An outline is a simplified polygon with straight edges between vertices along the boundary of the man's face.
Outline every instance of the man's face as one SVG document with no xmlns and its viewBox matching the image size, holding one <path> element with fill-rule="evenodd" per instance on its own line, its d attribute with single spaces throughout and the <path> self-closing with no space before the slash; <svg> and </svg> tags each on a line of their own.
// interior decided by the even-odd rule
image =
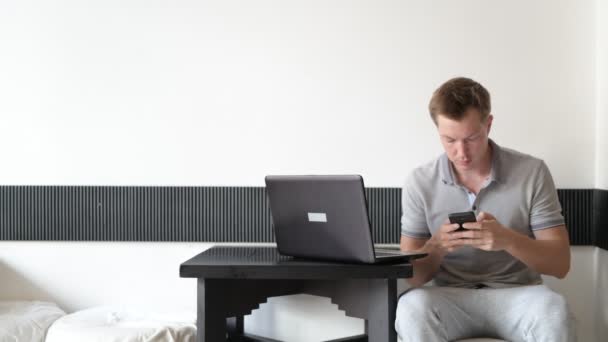
<svg viewBox="0 0 608 342">
<path fill-rule="evenodd" d="M 480 113 L 475 109 L 468 109 L 461 121 L 452 120 L 441 114 L 437 116 L 437 127 L 444 150 L 457 171 L 480 170 L 488 149 L 488 136 L 493 118 L 490 114 L 482 123 Z"/>
</svg>

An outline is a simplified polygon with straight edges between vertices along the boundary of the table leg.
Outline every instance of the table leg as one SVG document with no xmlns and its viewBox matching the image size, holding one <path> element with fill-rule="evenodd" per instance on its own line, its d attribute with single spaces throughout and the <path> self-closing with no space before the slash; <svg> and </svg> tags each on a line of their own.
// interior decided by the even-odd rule
<svg viewBox="0 0 608 342">
<path fill-rule="evenodd" d="M 227 318 L 227 328 L 228 332 L 229 340 L 233 340 L 237 341 L 239 336 L 242 336 L 244 333 L 244 320 L 243 316 L 237 316 L 235 317 L 231 317 Z"/>
<path fill-rule="evenodd" d="M 222 296 L 222 289 L 215 283 L 212 280 L 198 279 L 197 288 L 197 342 L 220 341 L 226 341 L 226 317 L 224 313 L 221 300 Z"/>
<path fill-rule="evenodd" d="M 366 323 L 366 331 L 368 336 L 369 342 L 379 342 L 384 341 L 393 342 L 397 342 L 397 335 L 395 329 L 396 310 L 397 302 L 396 293 L 397 289 L 396 284 L 396 279 L 378 279 L 374 280 L 370 280 L 369 302 L 367 322 Z"/>
</svg>

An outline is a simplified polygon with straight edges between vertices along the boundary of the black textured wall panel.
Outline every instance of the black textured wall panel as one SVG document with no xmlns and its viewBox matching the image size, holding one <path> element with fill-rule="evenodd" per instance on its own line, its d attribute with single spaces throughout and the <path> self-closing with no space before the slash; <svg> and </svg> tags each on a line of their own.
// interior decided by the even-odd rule
<svg viewBox="0 0 608 342">
<path fill-rule="evenodd" d="M 369 217 L 372 229 L 372 233 L 375 243 L 398 243 L 400 238 L 401 200 L 401 189 L 397 188 L 366 188 L 366 194 L 368 202 L 368 209 Z"/>
<path fill-rule="evenodd" d="M 248 242 L 273 241 L 270 225 L 270 217 L 263 188 L 255 187 L 101 187 L 73 186 L 2 186 L 0 190 L 0 240 L 63 240 L 86 241 L 219 241 L 228 242 L 235 241 Z"/>
<path fill-rule="evenodd" d="M 604 249 L 608 251 L 608 190 L 604 190 L 596 189 L 594 192 L 594 209 L 593 207 L 594 215 L 595 238 L 594 245 L 595 245 Z"/>
<path fill-rule="evenodd" d="M 270 242 L 274 240 L 264 187 L 134 187 L 82 186 L 0 186 L 0 240 L 115 241 L 201 241 L 224 242 Z M 607 244 L 607 191 L 587 189 L 559 189 L 558 193 L 569 229 L 572 245 Z M 398 243 L 400 232 L 400 204 L 401 188 L 367 188 L 368 204 L 374 239 L 376 243 Z M 601 227 L 596 232 L 594 227 Z"/>
<path fill-rule="evenodd" d="M 569 233 L 571 245 L 593 245 L 594 237 L 594 226 L 593 207 L 594 189 L 558 189 L 558 194 L 566 224 Z"/>
</svg>

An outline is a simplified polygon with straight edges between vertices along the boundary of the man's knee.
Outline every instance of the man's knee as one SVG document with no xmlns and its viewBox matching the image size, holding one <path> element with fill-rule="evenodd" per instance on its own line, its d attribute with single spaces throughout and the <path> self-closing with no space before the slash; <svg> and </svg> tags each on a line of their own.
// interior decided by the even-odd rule
<svg viewBox="0 0 608 342">
<path fill-rule="evenodd" d="M 409 290 L 400 297 L 397 306 L 395 326 L 396 331 L 400 337 L 403 336 L 403 332 L 411 331 L 415 327 L 419 325 L 419 321 L 422 317 L 424 311 L 428 309 L 430 300 L 428 292 L 423 289 L 415 288 Z"/>
<path fill-rule="evenodd" d="M 435 291 L 424 288 L 416 288 L 410 290 L 400 297 L 397 308 L 395 328 L 400 338 L 404 341 L 428 341 L 445 340 L 447 335 L 439 315 L 440 311 L 440 307 L 444 304 L 441 296 Z"/>
<path fill-rule="evenodd" d="M 576 334 L 575 329 L 575 320 L 564 296 L 550 290 L 541 292 L 543 293 L 529 302 L 529 312 L 531 325 L 529 330 L 536 335 L 544 335 L 554 333 L 564 337 L 574 336 Z M 563 340 L 572 340 L 570 337 Z"/>
<path fill-rule="evenodd" d="M 402 295 L 399 299 L 397 309 L 398 314 L 400 313 L 404 314 L 405 313 L 418 316 L 429 309 L 431 307 L 432 301 L 431 295 L 428 290 L 420 288 L 416 288 L 408 291 Z"/>
<path fill-rule="evenodd" d="M 530 303 L 532 309 L 539 318 L 542 319 L 564 320 L 568 318 L 570 311 L 566 299 L 560 294 L 549 290 L 544 292 Z"/>
<path fill-rule="evenodd" d="M 426 289 L 416 288 L 410 290 L 401 296 L 398 302 L 396 316 L 396 326 L 405 325 L 416 325 L 424 321 L 428 322 L 432 317 L 434 311 L 433 299 L 432 294 Z"/>
</svg>

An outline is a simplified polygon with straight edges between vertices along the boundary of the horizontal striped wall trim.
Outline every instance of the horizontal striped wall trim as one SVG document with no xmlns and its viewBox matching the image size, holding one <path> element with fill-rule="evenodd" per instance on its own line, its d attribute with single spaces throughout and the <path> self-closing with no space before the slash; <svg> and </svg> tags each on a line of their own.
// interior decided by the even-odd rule
<svg viewBox="0 0 608 342">
<path fill-rule="evenodd" d="M 270 242 L 274 240 L 270 216 L 264 187 L 158 187 L 66 186 L 0 186 L 0 240 L 108 241 L 198 241 L 221 242 Z M 606 249 L 607 240 L 606 233 L 607 191 L 590 189 L 559 189 L 558 193 L 569 230 L 572 245 L 599 245 Z M 401 188 L 367 188 L 368 206 L 375 243 L 399 243 Z"/>
</svg>

